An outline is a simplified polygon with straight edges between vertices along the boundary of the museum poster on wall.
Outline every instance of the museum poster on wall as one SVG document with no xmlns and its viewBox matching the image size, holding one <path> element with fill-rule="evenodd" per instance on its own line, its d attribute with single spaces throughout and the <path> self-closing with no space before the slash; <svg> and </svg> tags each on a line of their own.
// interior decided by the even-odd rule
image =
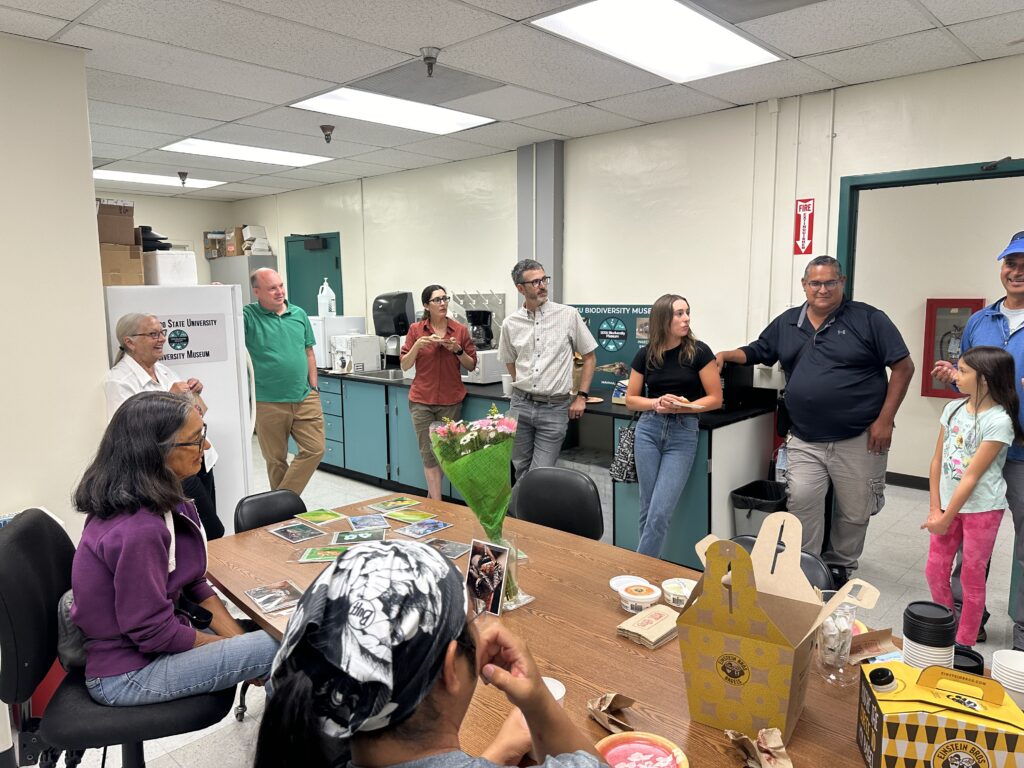
<svg viewBox="0 0 1024 768">
<path fill-rule="evenodd" d="M 960 357 L 962 336 L 968 320 L 972 314 L 984 308 L 985 299 L 959 299 L 931 298 L 926 300 L 926 315 L 923 358 L 921 362 L 922 378 L 922 397 L 961 398 L 961 393 L 954 388 L 931 376 L 930 372 L 937 361 L 944 360 L 956 365 Z"/>
<path fill-rule="evenodd" d="M 631 363 L 637 351 L 648 344 L 650 305 L 616 305 L 574 304 L 596 341 L 596 369 L 590 389 L 612 389 L 617 381 L 629 378 Z"/>
</svg>

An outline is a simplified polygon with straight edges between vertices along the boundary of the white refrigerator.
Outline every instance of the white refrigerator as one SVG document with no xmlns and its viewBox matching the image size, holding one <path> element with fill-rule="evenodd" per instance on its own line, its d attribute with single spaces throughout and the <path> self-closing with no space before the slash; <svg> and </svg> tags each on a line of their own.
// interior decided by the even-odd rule
<svg viewBox="0 0 1024 768">
<path fill-rule="evenodd" d="M 228 532 L 233 531 L 233 512 L 238 501 L 251 492 L 252 461 L 251 448 L 252 430 L 249 380 L 243 327 L 241 288 L 237 285 L 205 286 L 112 286 L 105 289 L 111 363 L 116 351 L 113 331 L 119 318 L 127 313 L 138 312 L 156 315 L 168 332 L 163 362 L 184 380 L 193 377 L 204 383 L 202 396 L 209 409 L 205 418 L 208 428 L 208 437 L 219 455 L 214 470 L 218 516 Z"/>
</svg>

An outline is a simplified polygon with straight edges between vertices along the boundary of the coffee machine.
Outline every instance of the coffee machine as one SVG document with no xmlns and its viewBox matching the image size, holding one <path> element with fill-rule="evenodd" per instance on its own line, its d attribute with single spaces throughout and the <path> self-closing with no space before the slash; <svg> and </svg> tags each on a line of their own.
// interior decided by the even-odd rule
<svg viewBox="0 0 1024 768">
<path fill-rule="evenodd" d="M 493 348 L 492 312 L 488 310 L 467 310 L 466 314 L 470 329 L 470 334 L 477 350 L 488 350 Z"/>
<path fill-rule="evenodd" d="M 412 292 L 391 292 L 377 296 L 373 301 L 372 316 L 376 334 L 384 339 L 384 352 L 389 366 L 398 366 L 400 350 L 411 325 L 416 319 Z"/>
</svg>

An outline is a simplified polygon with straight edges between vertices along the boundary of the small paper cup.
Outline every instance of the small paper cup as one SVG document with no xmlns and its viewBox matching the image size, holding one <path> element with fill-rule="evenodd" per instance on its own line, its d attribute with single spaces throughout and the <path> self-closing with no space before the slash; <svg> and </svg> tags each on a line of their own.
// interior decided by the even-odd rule
<svg viewBox="0 0 1024 768">
<path fill-rule="evenodd" d="M 648 584 L 632 584 L 619 589 L 620 602 L 623 609 L 630 613 L 638 613 L 655 604 L 660 600 L 662 592 L 659 587 Z"/>
<path fill-rule="evenodd" d="M 564 706 L 564 698 L 566 691 L 565 684 L 554 678 L 545 676 L 541 678 L 555 700 L 560 706 Z"/>
<path fill-rule="evenodd" d="M 633 584 L 650 584 L 645 578 L 633 575 L 621 575 L 610 578 L 609 585 L 613 592 L 618 593 L 620 589 Z"/>
<path fill-rule="evenodd" d="M 689 598 L 696 584 L 695 580 L 683 578 L 671 578 L 662 582 L 661 587 L 666 602 L 673 607 L 683 607 Z"/>
</svg>

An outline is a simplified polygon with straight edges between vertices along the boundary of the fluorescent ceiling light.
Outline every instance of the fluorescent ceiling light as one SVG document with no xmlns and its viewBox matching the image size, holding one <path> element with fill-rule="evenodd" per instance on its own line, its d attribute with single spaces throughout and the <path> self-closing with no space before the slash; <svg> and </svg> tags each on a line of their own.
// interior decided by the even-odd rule
<svg viewBox="0 0 1024 768">
<path fill-rule="evenodd" d="M 296 108 L 436 134 L 448 134 L 493 122 L 492 118 L 479 116 L 446 108 L 355 89 L 345 87 L 290 105 Z"/>
<path fill-rule="evenodd" d="M 682 83 L 775 61 L 780 58 L 675 0 L 596 0 L 531 22 L 537 26 L 677 83 Z"/>
<path fill-rule="evenodd" d="M 165 151 L 232 159 L 293 167 L 303 167 L 330 160 L 334 158 L 306 154 L 209 140 L 190 138 L 159 148 Z"/>
<path fill-rule="evenodd" d="M 182 183 L 179 177 L 137 173 L 99 169 L 94 169 L 93 174 L 94 179 L 168 186 L 181 187 Z M 189 178 L 184 183 L 185 188 L 198 188 L 203 189 L 221 185 L 226 182 Z"/>
</svg>

